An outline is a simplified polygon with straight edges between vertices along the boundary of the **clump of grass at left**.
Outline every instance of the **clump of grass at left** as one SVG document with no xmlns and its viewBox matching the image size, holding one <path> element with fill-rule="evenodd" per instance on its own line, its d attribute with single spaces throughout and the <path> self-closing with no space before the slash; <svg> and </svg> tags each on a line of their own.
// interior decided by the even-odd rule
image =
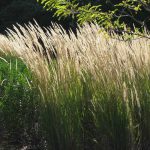
<svg viewBox="0 0 150 150">
<path fill-rule="evenodd" d="M 4 143 L 4 147 L 0 147 L 1 148 L 7 149 L 16 148 L 17 149 L 24 145 L 34 145 L 34 144 L 38 147 L 39 141 L 40 143 L 40 135 L 38 129 L 35 128 L 36 123 L 38 122 L 39 117 L 39 104 L 38 102 L 39 96 L 35 86 L 33 85 L 32 80 L 32 74 L 22 60 L 12 55 L 8 55 L 4 54 L 1 53 L 0 60 L 0 117 L 1 115 L 0 121 L 1 125 L 0 126 L 2 134 L 1 135 L 1 143 Z M 10 146 L 12 145 L 13 147 Z"/>
</svg>

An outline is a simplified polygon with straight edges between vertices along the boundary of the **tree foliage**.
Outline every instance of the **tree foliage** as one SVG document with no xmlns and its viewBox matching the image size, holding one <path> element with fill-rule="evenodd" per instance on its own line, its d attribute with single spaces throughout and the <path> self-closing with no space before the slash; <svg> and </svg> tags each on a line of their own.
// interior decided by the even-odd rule
<svg viewBox="0 0 150 150">
<path fill-rule="evenodd" d="M 95 22 L 102 26 L 106 28 L 120 28 L 118 29 L 124 28 L 124 26 L 128 25 L 128 27 L 135 27 L 133 26 L 140 27 L 144 27 L 148 28 L 148 23 L 150 23 L 150 0 L 98 0 L 48 0 L 37 0 L 39 3 L 43 5 L 46 10 L 54 10 L 55 12 L 55 16 L 59 17 L 59 19 L 63 18 L 70 17 L 77 20 L 79 24 L 83 24 L 85 22 Z"/>
</svg>

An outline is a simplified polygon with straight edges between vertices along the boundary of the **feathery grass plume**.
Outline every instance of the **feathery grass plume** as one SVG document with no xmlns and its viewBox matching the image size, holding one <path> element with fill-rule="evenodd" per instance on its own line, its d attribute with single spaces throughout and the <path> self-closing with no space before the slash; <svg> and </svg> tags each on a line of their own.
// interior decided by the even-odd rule
<svg viewBox="0 0 150 150">
<path fill-rule="evenodd" d="M 0 35 L 0 55 L 4 55 L 5 53 L 5 55 L 10 54 L 12 54 L 12 50 L 13 48 L 11 44 L 9 43 L 9 39 L 5 36 L 1 34 Z"/>
<path fill-rule="evenodd" d="M 9 51 L 13 50 L 16 55 L 22 59 L 33 72 L 38 82 L 39 89 L 43 97 L 44 101 L 41 101 L 41 106 L 44 106 L 41 110 L 42 125 L 46 136 L 49 149 L 58 150 L 81 149 L 101 149 L 108 150 L 113 149 L 118 150 L 137 149 L 141 149 L 149 147 L 150 129 L 150 120 L 148 116 L 150 115 L 150 103 L 149 99 L 150 91 L 150 81 L 149 79 L 150 71 L 149 67 L 150 63 L 150 40 L 146 38 L 139 38 L 135 36 L 135 40 L 125 41 L 116 34 L 108 36 L 97 24 L 86 24 L 78 28 L 76 37 L 72 32 L 68 35 L 61 26 L 54 24 L 52 28 L 46 28 L 43 30 L 36 22 L 36 26 L 30 23 L 24 27 L 18 25 L 14 27 L 14 31 L 10 30 L 8 32 L 8 38 L 1 37 L 3 41 L 8 41 L 8 45 L 0 42 L 0 48 Z M 51 53 L 55 54 L 56 58 L 54 60 Z"/>
</svg>

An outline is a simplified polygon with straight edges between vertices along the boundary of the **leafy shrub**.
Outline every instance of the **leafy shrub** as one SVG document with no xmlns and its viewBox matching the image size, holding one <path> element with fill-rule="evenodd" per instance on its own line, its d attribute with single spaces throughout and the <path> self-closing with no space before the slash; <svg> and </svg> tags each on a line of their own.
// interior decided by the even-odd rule
<svg viewBox="0 0 150 150">
<path fill-rule="evenodd" d="M 0 60 L 0 91 L 1 89 L 0 98 L 0 102 L 1 106 L 0 109 L 2 118 L 1 122 L 3 123 L 3 127 L 8 133 L 10 141 L 14 143 L 14 144 L 18 144 L 17 143 L 21 145 L 26 144 L 35 144 L 34 142 L 40 141 L 40 137 L 38 140 L 38 133 L 39 131 L 35 129 L 35 125 L 38 121 L 39 117 L 38 109 L 39 105 L 38 102 L 39 96 L 38 96 L 36 88 L 32 85 L 32 78 L 31 74 L 24 63 L 20 60 L 16 58 L 13 57 L 3 56 L 4 58 Z M 37 145 L 38 147 L 38 143 L 36 143 Z"/>
</svg>

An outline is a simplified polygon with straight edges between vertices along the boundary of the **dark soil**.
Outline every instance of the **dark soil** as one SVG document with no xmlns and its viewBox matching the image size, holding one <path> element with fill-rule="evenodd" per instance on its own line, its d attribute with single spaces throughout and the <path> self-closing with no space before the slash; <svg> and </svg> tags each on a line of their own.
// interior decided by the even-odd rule
<svg viewBox="0 0 150 150">
<path fill-rule="evenodd" d="M 43 150 L 39 148 L 39 145 L 37 148 L 37 145 L 29 145 L 29 143 L 27 144 L 28 143 L 23 144 L 22 142 L 17 140 L 18 139 L 17 137 L 11 138 L 9 134 L 8 133 L 4 128 L 0 127 L 0 150 Z"/>
</svg>

